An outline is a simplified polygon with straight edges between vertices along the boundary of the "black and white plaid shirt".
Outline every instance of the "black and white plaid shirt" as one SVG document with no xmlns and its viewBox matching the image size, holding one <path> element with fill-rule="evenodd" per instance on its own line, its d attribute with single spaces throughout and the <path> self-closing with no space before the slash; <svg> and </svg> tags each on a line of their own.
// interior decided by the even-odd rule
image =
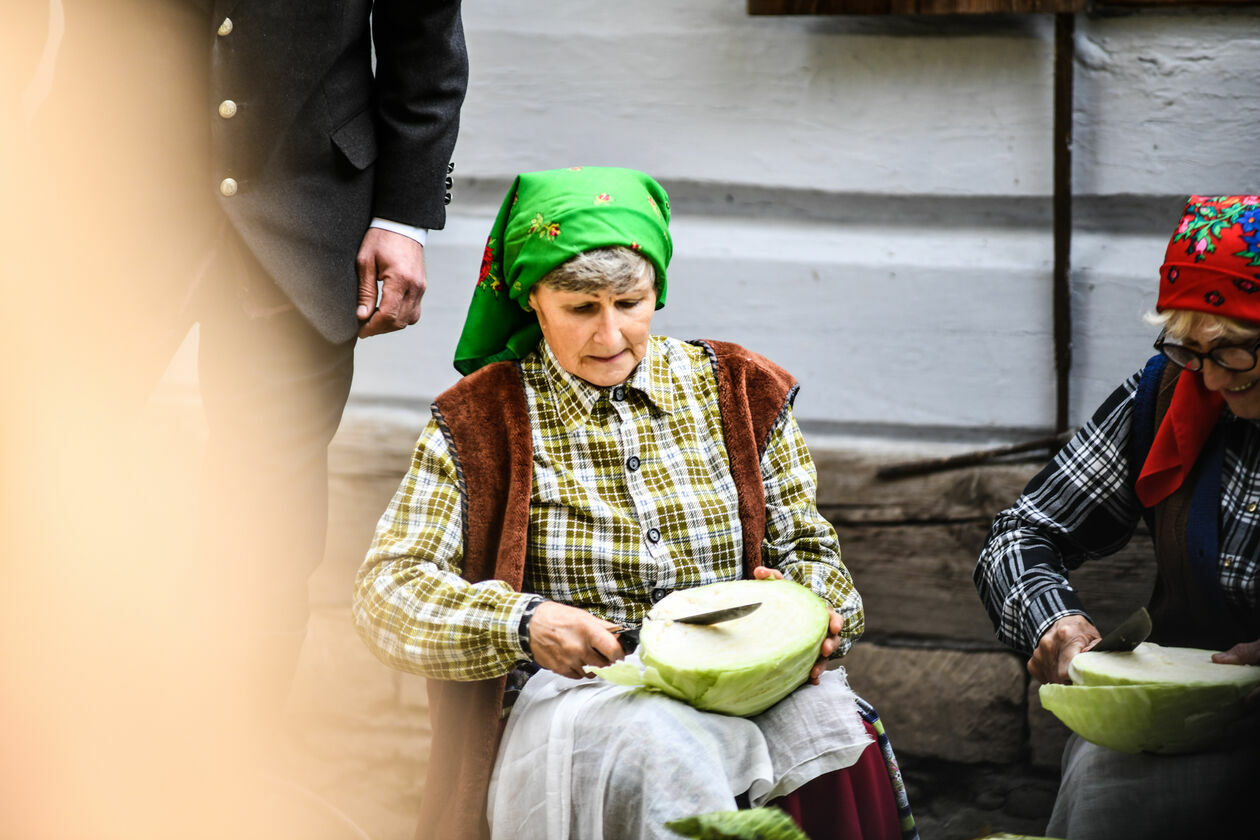
<svg viewBox="0 0 1260 840">
<path fill-rule="evenodd" d="M 1111 555 L 1128 543 L 1143 512 L 1134 489 L 1135 476 L 1130 443 L 1139 371 L 1111 394 L 1090 420 L 1046 468 L 1033 479 L 1013 505 L 996 516 L 972 578 L 1002 643 L 1030 654 L 1043 632 L 1056 620 L 1068 614 L 1088 614 L 1068 580 L 1069 572 L 1087 561 Z M 1220 421 L 1226 433 L 1220 499 L 1218 577 L 1224 598 L 1232 606 L 1245 612 L 1257 609 L 1257 573 L 1260 568 L 1260 423 L 1235 417 L 1226 408 Z"/>
</svg>

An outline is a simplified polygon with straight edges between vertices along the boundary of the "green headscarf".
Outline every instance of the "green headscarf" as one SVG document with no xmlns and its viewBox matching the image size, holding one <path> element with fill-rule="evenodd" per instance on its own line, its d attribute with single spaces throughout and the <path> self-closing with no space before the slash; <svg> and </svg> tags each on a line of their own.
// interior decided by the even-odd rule
<svg viewBox="0 0 1260 840">
<path fill-rule="evenodd" d="M 667 194 L 657 182 L 640 171 L 601 167 L 573 167 L 518 175 L 504 198 L 486 245 L 480 273 L 454 359 L 455 368 L 465 375 L 495 361 L 524 358 L 538 343 L 542 335 L 535 315 L 528 307 L 528 293 L 546 273 L 584 251 L 621 245 L 641 252 L 655 266 L 658 292 L 656 308 L 664 306 L 666 294 L 666 270 L 673 251 L 668 229 L 669 203 Z"/>
</svg>

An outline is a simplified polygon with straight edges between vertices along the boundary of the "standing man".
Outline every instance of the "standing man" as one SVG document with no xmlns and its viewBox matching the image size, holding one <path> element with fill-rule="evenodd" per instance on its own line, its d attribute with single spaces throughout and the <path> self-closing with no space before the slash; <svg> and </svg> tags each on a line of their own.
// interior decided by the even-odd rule
<svg viewBox="0 0 1260 840">
<path fill-rule="evenodd" d="M 228 767 L 248 723 L 273 717 L 281 708 L 307 625 L 307 579 L 324 555 L 328 449 L 349 392 L 355 341 L 416 323 L 425 284 L 424 229 L 441 228 L 468 66 L 457 0 L 18 0 L 12 28 L 0 37 L 0 169 L 9 192 L 0 206 L 0 241 L 7 256 L 0 403 L 0 499 L 7 518 L 0 539 L 10 597 L 0 621 L 0 706 L 23 734 L 0 760 L 0 808 L 17 835 L 95 836 L 127 826 L 131 837 L 165 837 L 190 808 L 202 819 L 180 833 L 213 836 L 212 783 L 234 778 Z M 201 475 L 162 449 L 141 418 L 146 399 L 193 323 L 199 325 L 199 378 L 209 438 Z"/>
<path fill-rule="evenodd" d="M 451 184 L 451 160 L 467 78 L 467 62 L 458 0 L 184 0 L 209 6 L 201 31 L 209 49 L 209 94 L 212 149 L 205 189 L 214 193 L 224 219 L 192 296 L 193 316 L 200 321 L 200 373 L 209 434 L 206 470 L 212 510 L 209 562 L 228 571 L 226 598 L 265 640 L 254 663 L 265 677 L 263 691 L 281 701 L 304 634 L 307 617 L 306 579 L 323 557 L 327 489 L 326 452 L 349 392 L 355 340 L 403 328 L 419 321 L 425 284 L 424 248 L 426 229 L 443 227 Z"/>
</svg>

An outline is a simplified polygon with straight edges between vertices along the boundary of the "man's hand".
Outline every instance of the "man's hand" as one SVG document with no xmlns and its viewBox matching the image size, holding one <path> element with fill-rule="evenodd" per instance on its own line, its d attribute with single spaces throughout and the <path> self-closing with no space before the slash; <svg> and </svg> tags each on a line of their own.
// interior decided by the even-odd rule
<svg viewBox="0 0 1260 840">
<path fill-rule="evenodd" d="M 828 633 L 822 642 L 820 648 L 820 655 L 811 669 L 808 680 L 812 684 L 817 685 L 830 657 L 840 645 L 840 634 L 844 625 L 844 618 L 829 608 L 830 618 Z M 784 580 L 784 575 L 779 570 L 768 567 L 758 566 L 753 569 L 753 578 L 759 580 L 772 579 Z"/>
<path fill-rule="evenodd" d="M 1078 613 L 1064 617 L 1054 622 L 1041 637 L 1031 659 L 1027 662 L 1027 669 L 1032 676 L 1043 683 L 1069 684 L 1068 663 L 1078 654 L 1092 649 L 1101 638 L 1100 631 L 1086 618 Z"/>
<path fill-rule="evenodd" d="M 602 667 L 620 659 L 625 655 L 616 636 L 608 631 L 618 626 L 597 618 L 584 610 L 552 601 L 544 601 L 535 611 L 529 623 L 529 646 L 534 659 L 540 666 L 563 676 L 578 679 L 592 676 L 582 669 L 587 665 Z"/>
<path fill-rule="evenodd" d="M 357 316 L 361 324 L 358 336 L 362 338 L 399 330 L 416 323 L 420 317 L 422 297 L 426 289 L 426 282 L 423 246 L 407 236 L 378 228 L 369 228 L 365 235 L 356 259 L 359 284 Z"/>
</svg>

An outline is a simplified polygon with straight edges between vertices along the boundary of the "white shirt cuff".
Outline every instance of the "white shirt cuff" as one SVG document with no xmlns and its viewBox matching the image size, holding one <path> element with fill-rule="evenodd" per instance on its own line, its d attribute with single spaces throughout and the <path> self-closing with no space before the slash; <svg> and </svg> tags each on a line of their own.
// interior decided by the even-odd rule
<svg viewBox="0 0 1260 840">
<path fill-rule="evenodd" d="M 382 229 L 402 235 L 412 239 L 424 247 L 427 243 L 428 228 L 416 227 L 380 218 L 375 216 L 370 223 L 370 227 Z"/>
</svg>

